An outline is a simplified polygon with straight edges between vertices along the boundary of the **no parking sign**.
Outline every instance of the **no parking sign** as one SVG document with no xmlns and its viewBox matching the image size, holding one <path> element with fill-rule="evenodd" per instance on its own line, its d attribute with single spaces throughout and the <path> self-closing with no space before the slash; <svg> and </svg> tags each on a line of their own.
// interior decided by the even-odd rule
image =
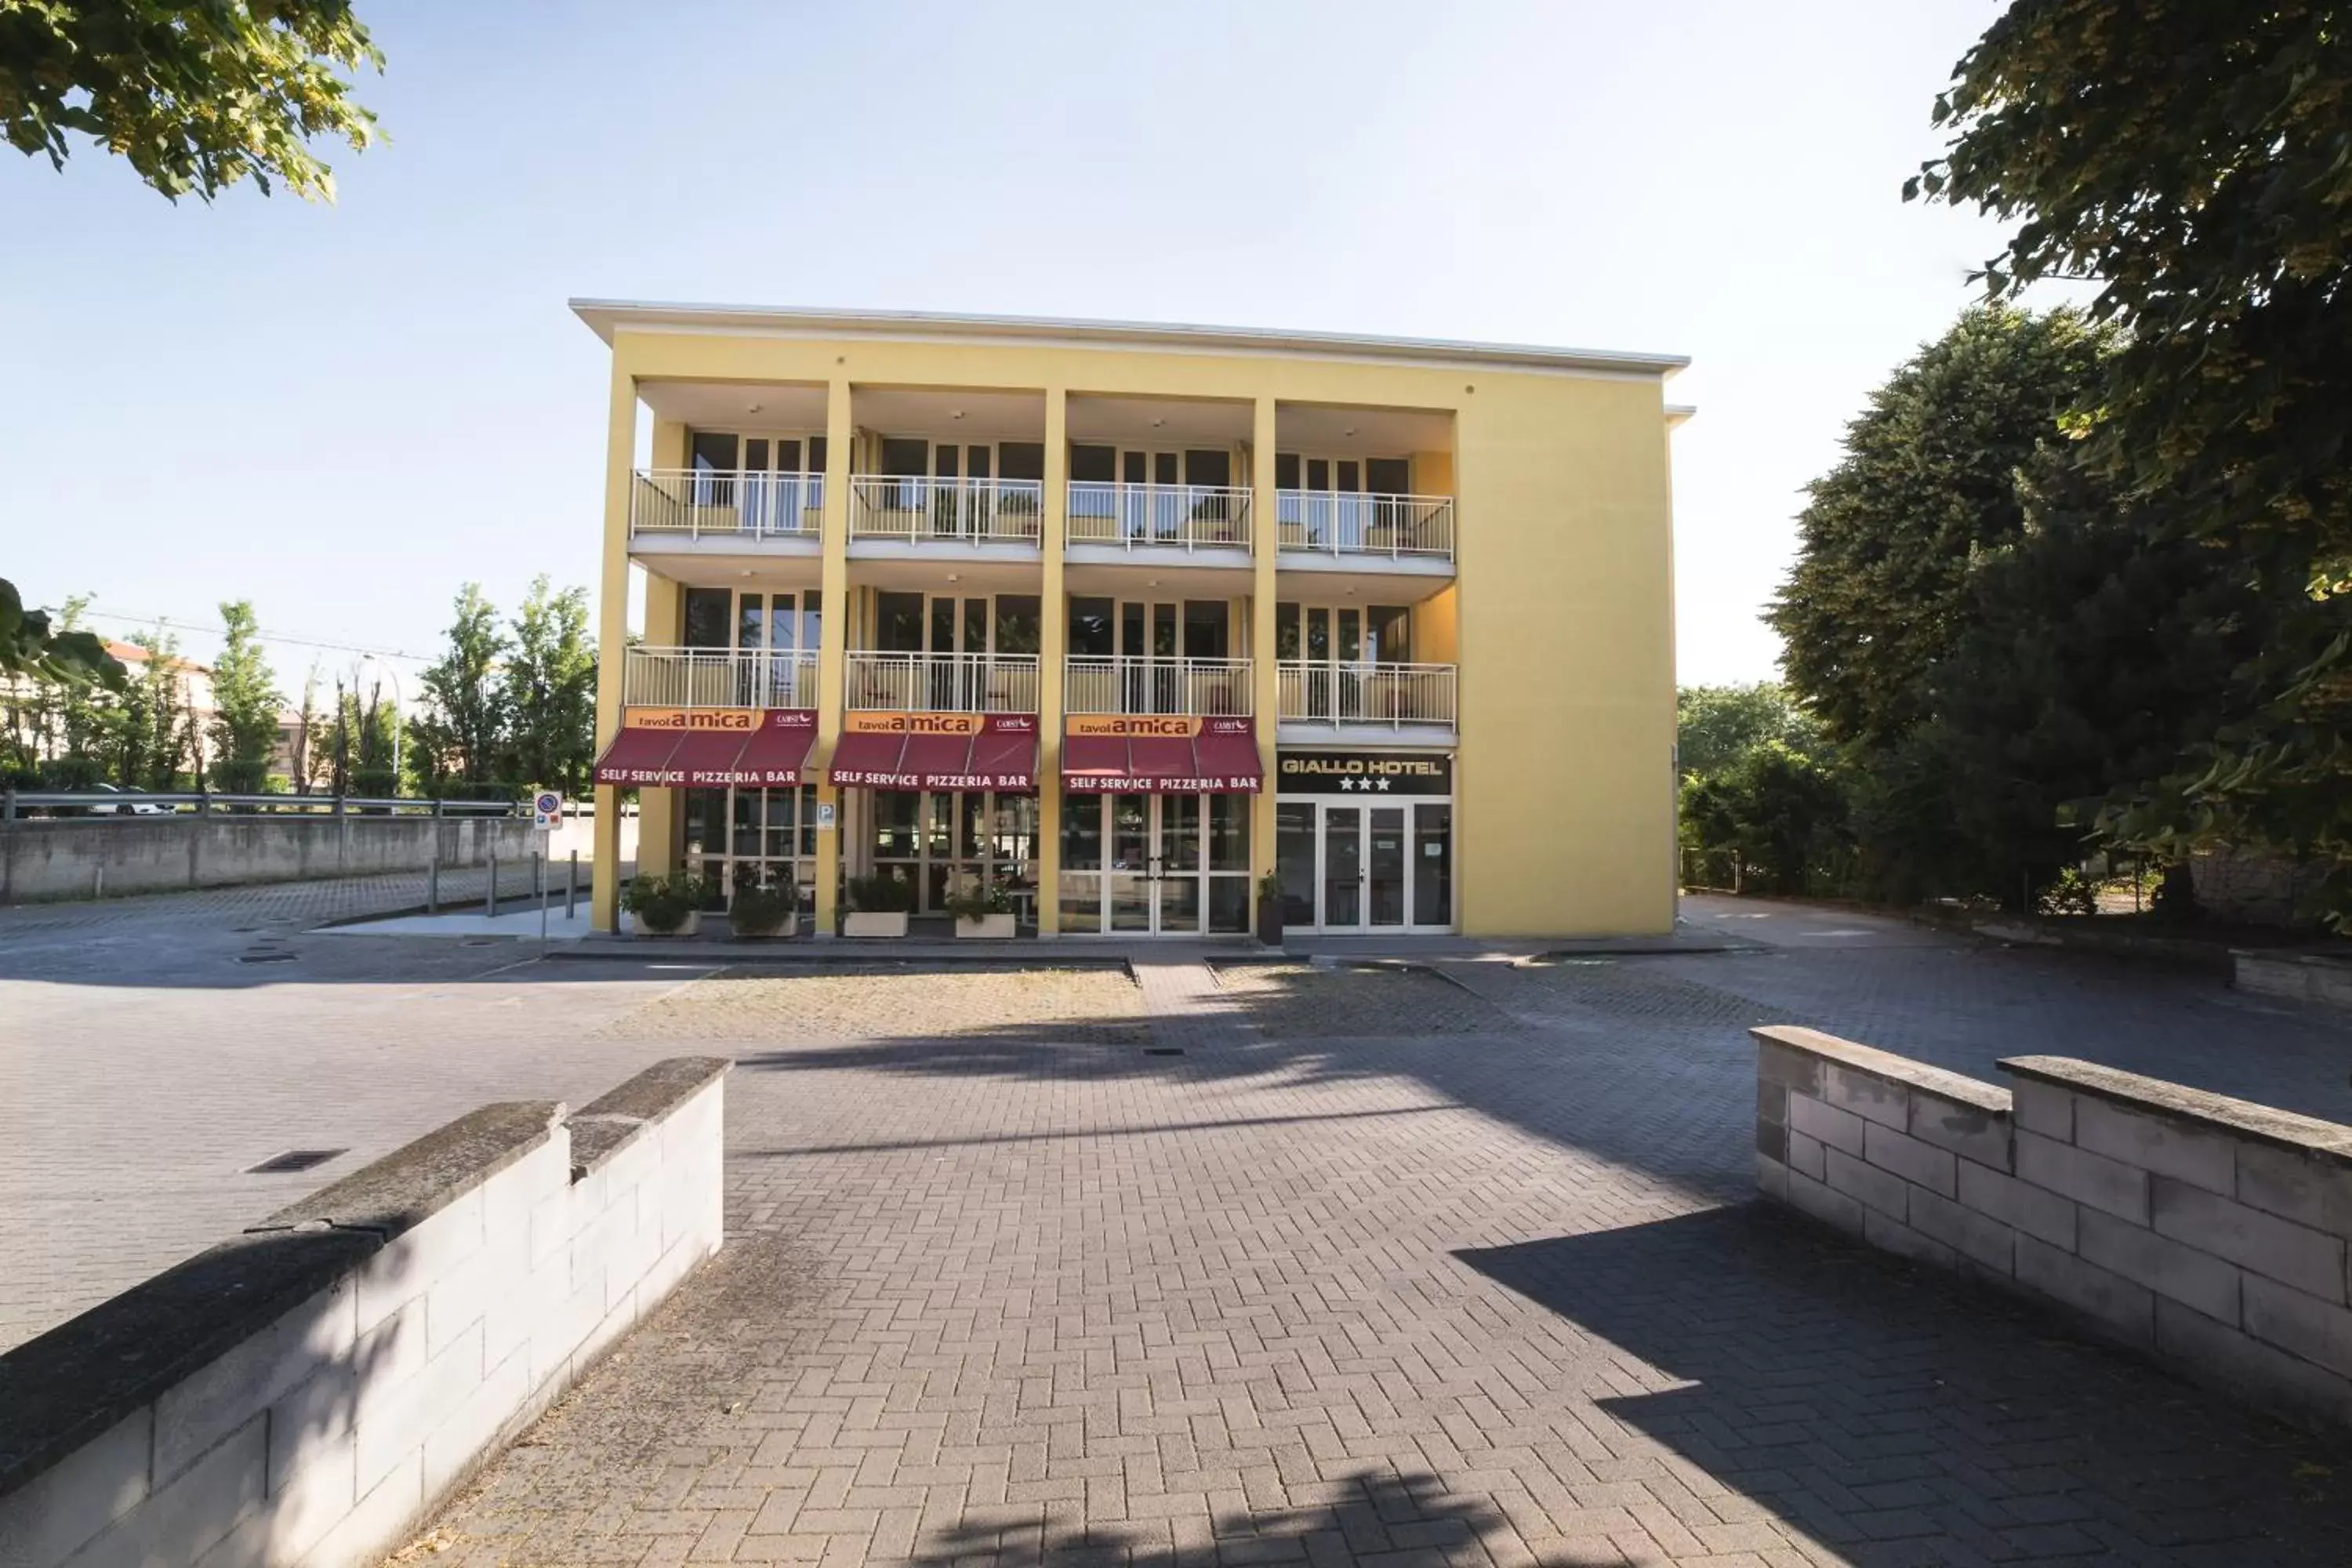
<svg viewBox="0 0 2352 1568">
<path fill-rule="evenodd" d="M 563 801 L 560 792 L 543 790 L 536 793 L 533 803 L 534 827 L 541 832 L 551 831 L 561 823 Z"/>
</svg>

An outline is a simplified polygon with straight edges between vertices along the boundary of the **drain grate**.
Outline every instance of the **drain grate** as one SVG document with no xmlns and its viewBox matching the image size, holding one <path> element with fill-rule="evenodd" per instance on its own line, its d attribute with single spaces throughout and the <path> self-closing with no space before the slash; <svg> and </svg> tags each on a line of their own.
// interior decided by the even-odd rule
<svg viewBox="0 0 2352 1568">
<path fill-rule="evenodd" d="M 1185 1052 L 1184 1047 L 1175 1047 L 1161 1046 L 1145 1047 L 1143 1054 L 1150 1056 L 1171 1057 L 1183 1056 Z"/>
<path fill-rule="evenodd" d="M 284 1173 L 304 1171 L 325 1163 L 348 1151 L 347 1149 L 299 1149 L 284 1152 L 248 1168 L 245 1173 Z"/>
</svg>

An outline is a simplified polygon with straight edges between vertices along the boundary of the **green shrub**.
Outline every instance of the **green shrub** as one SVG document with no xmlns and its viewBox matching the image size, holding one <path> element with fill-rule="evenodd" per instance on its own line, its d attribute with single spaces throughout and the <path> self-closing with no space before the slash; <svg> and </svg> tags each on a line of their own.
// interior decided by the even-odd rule
<svg viewBox="0 0 2352 1568">
<path fill-rule="evenodd" d="M 710 889 L 704 880 L 688 873 L 673 877 L 638 876 L 623 889 L 621 900 L 623 908 L 636 917 L 640 926 L 657 934 L 672 934 L 710 898 Z"/>
<path fill-rule="evenodd" d="M 1016 908 L 1010 887 L 1000 883 L 986 888 L 970 887 L 947 900 L 946 909 L 952 917 L 961 921 L 975 921 L 989 916 L 1013 913 Z"/>
<path fill-rule="evenodd" d="M 915 889 L 911 881 L 894 872 L 884 871 L 849 879 L 847 886 L 850 905 L 853 910 L 862 913 L 887 913 L 910 911 L 915 904 Z"/>
<path fill-rule="evenodd" d="M 791 921 L 797 910 L 797 889 L 789 884 L 766 883 L 751 885 L 738 883 L 729 907 L 730 927 L 734 935 L 756 937 L 775 935 Z"/>
</svg>

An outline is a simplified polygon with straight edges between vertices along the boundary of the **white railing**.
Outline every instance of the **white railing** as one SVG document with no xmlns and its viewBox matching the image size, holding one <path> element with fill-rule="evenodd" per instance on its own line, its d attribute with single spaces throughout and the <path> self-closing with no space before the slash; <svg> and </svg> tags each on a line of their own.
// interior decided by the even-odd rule
<svg viewBox="0 0 2352 1568">
<path fill-rule="evenodd" d="M 1190 658 L 1149 657 L 1070 656 L 1066 660 L 1065 710 L 1073 713 L 1181 714 L 1208 716 L 1246 716 L 1253 713 L 1252 661 L 1246 658 Z"/>
<path fill-rule="evenodd" d="M 1282 489 L 1276 492 L 1277 548 L 1284 551 L 1310 551 L 1339 555 L 1451 560 L 1454 550 L 1453 498 L 1444 497 Z"/>
<path fill-rule="evenodd" d="M 1130 548 L 1146 545 L 1247 550 L 1250 544 L 1250 491 L 1245 488 L 1072 480 L 1068 486 L 1067 541 L 1072 543 L 1109 544 Z"/>
<path fill-rule="evenodd" d="M 738 536 L 814 538 L 820 534 L 824 502 L 824 476 L 820 473 L 791 473 L 752 470 L 651 468 L 634 470 L 629 526 L 633 536 L 686 537 Z"/>
<path fill-rule="evenodd" d="M 1038 544 L 1042 537 L 1043 484 L 1038 480 L 858 476 L 852 478 L 851 536 L 940 542 Z"/>
<path fill-rule="evenodd" d="M 1038 710 L 1039 659 L 1035 655 L 914 653 L 854 650 L 847 653 L 845 707 L 859 710 L 1003 713 L 1033 713 Z"/>
<path fill-rule="evenodd" d="M 656 707 L 814 709 L 818 706 L 817 658 L 815 650 L 750 650 L 638 647 L 625 650 L 623 700 L 626 705 Z"/>
<path fill-rule="evenodd" d="M 1278 720 L 1283 722 L 1405 726 L 1454 726 L 1456 720 L 1456 667 L 1449 664 L 1349 664 L 1285 660 L 1277 668 Z"/>
</svg>

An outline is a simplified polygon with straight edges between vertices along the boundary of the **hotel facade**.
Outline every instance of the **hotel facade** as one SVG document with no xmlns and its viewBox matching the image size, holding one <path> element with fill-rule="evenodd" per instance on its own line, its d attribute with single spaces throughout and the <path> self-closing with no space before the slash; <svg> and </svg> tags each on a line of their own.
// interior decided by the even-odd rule
<svg viewBox="0 0 2352 1568">
<path fill-rule="evenodd" d="M 807 930 L 831 936 L 851 879 L 904 880 L 919 920 L 973 889 L 1002 888 L 1037 937 L 1210 935 L 1250 930 L 1255 879 L 1277 876 L 1289 933 L 1459 932 L 1489 938 L 1665 932 L 1675 906 L 1670 426 L 1663 383 L 1686 362 L 1664 356 L 1181 326 L 579 301 L 572 309 L 612 349 L 602 605 L 593 924 L 618 930 L 620 793 L 638 792 L 638 872 L 798 886 Z M 643 574 L 643 626 L 629 626 L 633 569 Z"/>
</svg>

